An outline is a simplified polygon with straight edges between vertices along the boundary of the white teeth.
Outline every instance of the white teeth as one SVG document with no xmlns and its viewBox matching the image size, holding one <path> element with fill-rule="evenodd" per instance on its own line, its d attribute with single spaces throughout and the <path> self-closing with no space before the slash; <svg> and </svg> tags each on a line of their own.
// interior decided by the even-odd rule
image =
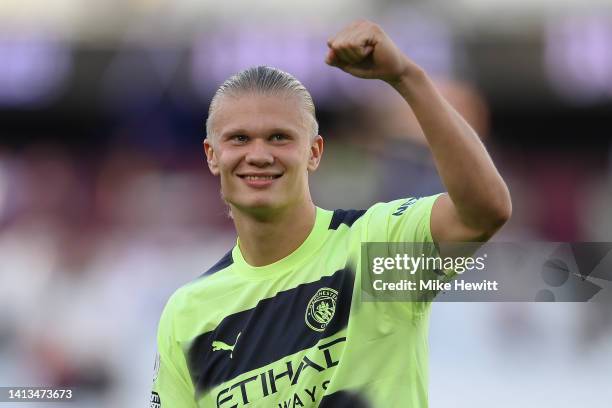
<svg viewBox="0 0 612 408">
<path fill-rule="evenodd" d="M 271 180 L 275 178 L 274 176 L 246 176 L 244 177 L 248 180 Z"/>
</svg>

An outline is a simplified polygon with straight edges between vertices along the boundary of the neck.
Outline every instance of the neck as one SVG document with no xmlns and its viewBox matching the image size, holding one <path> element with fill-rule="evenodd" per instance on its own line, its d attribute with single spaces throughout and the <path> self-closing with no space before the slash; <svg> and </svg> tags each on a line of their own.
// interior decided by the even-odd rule
<svg viewBox="0 0 612 408">
<path fill-rule="evenodd" d="M 308 200 L 298 206 L 293 206 L 277 213 L 270 217 L 262 218 L 243 212 L 232 206 L 232 215 L 239 239 L 239 247 L 246 262 L 253 266 L 263 266 L 271 264 L 287 256 L 296 250 L 306 239 L 314 227 L 316 213 L 316 209 L 312 201 Z"/>
</svg>

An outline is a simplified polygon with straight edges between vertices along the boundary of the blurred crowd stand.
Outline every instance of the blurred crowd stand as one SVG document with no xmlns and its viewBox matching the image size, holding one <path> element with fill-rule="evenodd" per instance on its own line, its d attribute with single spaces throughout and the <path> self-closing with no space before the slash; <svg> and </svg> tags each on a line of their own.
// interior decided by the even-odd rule
<svg viewBox="0 0 612 408">
<path fill-rule="evenodd" d="M 0 362 L 0 385 L 40 384 L 77 387 L 83 394 L 83 406 L 100 407 L 135 406 L 143 404 L 151 381 L 157 322 L 165 301 L 176 288 L 198 277 L 235 244 L 235 233 L 219 193 L 218 181 L 209 174 L 200 151 L 176 153 L 162 160 L 149 150 L 119 144 L 100 154 L 78 155 L 58 145 L 38 143 L 21 150 L 0 149 Z M 378 201 L 433 194 L 444 190 L 419 126 L 396 94 L 381 92 L 338 113 L 321 128 L 326 141 L 323 163 L 311 179 L 314 201 L 324 208 L 365 208 Z M 461 81 L 440 81 L 440 90 L 474 127 L 490 151 L 512 190 L 514 217 L 495 239 L 500 240 L 611 240 L 612 171 L 602 172 L 588 165 L 588 159 L 567 161 L 554 152 L 536 157 L 505 150 L 489 143 L 492 126 L 486 101 L 474 86 Z M 546 329 L 562 323 L 570 328 L 566 344 L 594 344 L 609 338 L 610 315 L 592 308 L 569 317 L 532 304 L 512 305 L 491 305 L 481 324 L 496 327 L 497 336 L 485 335 L 481 345 L 492 355 L 501 350 L 508 351 L 509 340 L 516 346 L 510 353 L 537 353 Z M 447 339 L 453 335 L 451 326 L 442 330 Z"/>
</svg>

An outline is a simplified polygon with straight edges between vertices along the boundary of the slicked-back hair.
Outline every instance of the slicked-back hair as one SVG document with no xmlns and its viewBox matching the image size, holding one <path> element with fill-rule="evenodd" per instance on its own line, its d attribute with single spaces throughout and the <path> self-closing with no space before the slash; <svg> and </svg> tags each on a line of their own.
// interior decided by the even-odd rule
<svg viewBox="0 0 612 408">
<path fill-rule="evenodd" d="M 297 97 L 301 100 L 303 107 L 306 111 L 311 122 L 311 138 L 313 139 L 318 133 L 318 124 L 316 117 L 314 102 L 309 92 L 300 81 L 290 74 L 276 68 L 265 66 L 251 67 L 233 75 L 229 78 L 218 88 L 211 101 L 209 108 L 208 117 L 206 121 L 206 137 L 210 139 L 214 138 L 214 131 L 212 125 L 214 114 L 221 100 L 225 96 L 236 96 L 248 93 L 259 93 L 265 95 L 284 94 L 293 95 Z"/>
</svg>

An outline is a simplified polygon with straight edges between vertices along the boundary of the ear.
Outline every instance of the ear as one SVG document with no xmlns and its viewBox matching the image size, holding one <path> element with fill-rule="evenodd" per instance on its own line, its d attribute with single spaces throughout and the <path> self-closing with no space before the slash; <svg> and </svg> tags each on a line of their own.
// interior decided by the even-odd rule
<svg viewBox="0 0 612 408">
<path fill-rule="evenodd" d="M 219 172 L 218 163 L 216 153 L 209 139 L 207 138 L 203 142 L 204 147 L 204 151 L 207 159 L 207 163 L 210 170 L 213 175 L 218 176 Z"/>
<path fill-rule="evenodd" d="M 314 171 L 318 168 L 323 152 L 324 147 L 324 143 L 323 139 L 321 135 L 317 135 L 311 144 L 310 149 L 310 154 L 307 167 L 308 171 Z"/>
</svg>

